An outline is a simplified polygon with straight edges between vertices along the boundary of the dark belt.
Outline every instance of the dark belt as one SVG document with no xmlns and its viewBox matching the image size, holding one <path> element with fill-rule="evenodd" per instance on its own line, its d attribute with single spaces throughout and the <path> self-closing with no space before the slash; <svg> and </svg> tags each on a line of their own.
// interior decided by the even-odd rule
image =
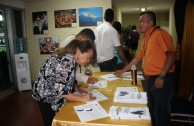
<svg viewBox="0 0 194 126">
<path fill-rule="evenodd" d="M 160 75 L 150 75 L 148 76 L 152 78 L 156 78 Z M 173 73 L 168 73 L 163 77 L 168 77 Z"/>
</svg>

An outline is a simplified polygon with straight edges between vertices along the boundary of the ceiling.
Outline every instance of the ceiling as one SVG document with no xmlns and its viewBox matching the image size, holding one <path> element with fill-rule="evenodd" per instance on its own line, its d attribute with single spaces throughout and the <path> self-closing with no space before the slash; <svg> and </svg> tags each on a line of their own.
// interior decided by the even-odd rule
<svg viewBox="0 0 194 126">
<path fill-rule="evenodd" d="M 113 2 L 113 6 L 114 6 L 122 11 L 120 12 L 123 13 L 140 13 L 140 9 L 141 7 L 145 7 L 147 10 L 156 12 L 160 12 L 169 11 L 170 6 L 173 1 L 174 0 L 112 0 Z"/>
<path fill-rule="evenodd" d="M 157 12 L 161 12 L 168 11 L 173 0 L 112 0 L 113 6 L 121 10 L 121 13 L 139 13 L 141 7 L 145 7 L 147 10 Z M 36 2 L 41 0 L 19 0 L 17 1 L 32 2 Z"/>
</svg>

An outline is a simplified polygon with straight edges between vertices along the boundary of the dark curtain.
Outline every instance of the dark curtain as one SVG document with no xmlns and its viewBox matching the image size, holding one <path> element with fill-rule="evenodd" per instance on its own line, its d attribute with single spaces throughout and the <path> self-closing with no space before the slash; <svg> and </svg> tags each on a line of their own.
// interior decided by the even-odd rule
<svg viewBox="0 0 194 126">
<path fill-rule="evenodd" d="M 194 35 L 193 37 L 194 31 L 194 7 L 193 0 L 187 0 L 187 4 L 185 10 L 184 31 L 183 29 L 183 35 L 181 47 L 182 47 L 181 62 L 180 82 L 180 86 L 179 93 L 180 96 L 185 98 L 189 98 L 190 94 L 191 91 L 194 86 L 194 78 L 193 74 L 194 68 L 193 62 L 194 64 Z"/>
<path fill-rule="evenodd" d="M 182 42 L 183 32 L 184 27 L 185 11 L 185 7 L 187 3 L 187 0 L 175 0 L 174 8 L 175 22 L 176 31 L 177 33 L 178 43 L 180 46 Z"/>
<path fill-rule="evenodd" d="M 181 53 L 182 47 L 181 47 L 183 35 L 184 24 L 185 14 L 185 9 L 187 1 L 188 0 L 175 0 L 174 7 L 175 24 L 177 36 L 177 45 L 176 49 L 177 53 L 177 58 L 175 64 L 176 67 L 175 68 L 176 81 L 175 84 L 175 92 L 177 93 L 179 92 L 180 84 L 180 80 L 181 64 Z"/>
</svg>

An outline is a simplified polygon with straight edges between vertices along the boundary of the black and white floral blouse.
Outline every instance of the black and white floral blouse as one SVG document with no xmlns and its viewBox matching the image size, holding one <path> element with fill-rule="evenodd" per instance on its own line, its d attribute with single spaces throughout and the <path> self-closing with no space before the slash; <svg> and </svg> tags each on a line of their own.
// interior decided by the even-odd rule
<svg viewBox="0 0 194 126">
<path fill-rule="evenodd" d="M 32 96 L 35 100 L 40 101 L 51 104 L 51 108 L 56 112 L 65 104 L 67 103 L 67 100 L 64 99 L 64 96 L 73 91 L 74 89 L 75 76 L 76 66 L 74 58 L 75 57 L 71 54 L 65 54 L 62 59 L 58 59 L 56 55 L 49 57 L 44 63 L 40 70 L 39 75 L 36 81 L 35 82 L 32 93 Z"/>
</svg>

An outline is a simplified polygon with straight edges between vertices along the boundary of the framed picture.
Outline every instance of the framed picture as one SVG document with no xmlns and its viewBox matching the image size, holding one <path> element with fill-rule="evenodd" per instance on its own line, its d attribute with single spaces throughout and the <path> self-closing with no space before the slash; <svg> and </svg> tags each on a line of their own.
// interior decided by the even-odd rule
<svg viewBox="0 0 194 126">
<path fill-rule="evenodd" d="M 102 18 L 103 20 L 102 15 L 102 7 L 94 7 L 90 8 L 80 8 L 78 9 L 79 17 L 79 25 L 80 27 L 85 26 L 97 26 L 101 24 L 102 24 Z"/>
<path fill-rule="evenodd" d="M 40 48 L 40 54 L 50 54 L 57 48 L 59 48 L 59 38 L 57 37 L 42 37 L 38 39 Z"/>
<path fill-rule="evenodd" d="M 47 11 L 43 11 L 39 12 L 32 12 L 33 27 L 33 34 L 36 34 L 34 35 L 39 34 L 48 34 L 48 22 Z"/>
<path fill-rule="evenodd" d="M 76 15 L 76 9 L 69 9 L 67 10 L 60 10 L 54 11 L 55 23 L 55 28 L 64 28 L 71 27 L 75 27 L 77 26 Z"/>
</svg>

